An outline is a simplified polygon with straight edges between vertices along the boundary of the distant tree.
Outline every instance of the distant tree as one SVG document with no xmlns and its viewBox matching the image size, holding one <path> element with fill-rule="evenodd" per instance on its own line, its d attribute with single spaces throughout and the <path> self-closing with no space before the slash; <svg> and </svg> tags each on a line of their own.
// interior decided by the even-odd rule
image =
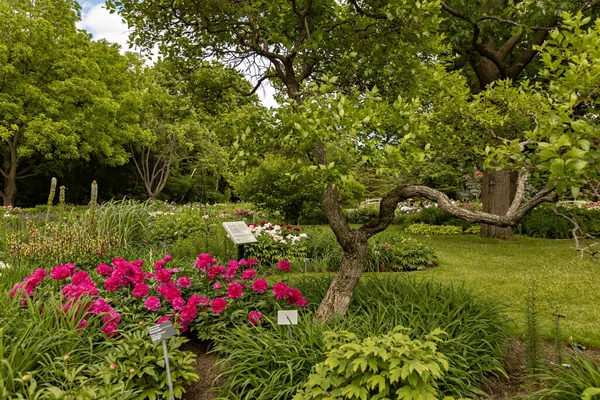
<svg viewBox="0 0 600 400">
<path fill-rule="evenodd" d="M 129 160 L 128 143 L 139 139 L 141 132 L 135 129 L 135 98 L 131 96 L 132 68 L 138 61 L 135 57 L 120 55 L 118 46 L 102 41 L 92 43 L 90 35 L 76 29 L 75 24 L 80 17 L 79 6 L 75 0 L 5 0 L 0 3 L 0 111 L 0 172 L 4 180 L 0 195 L 5 205 L 13 205 L 17 194 L 17 182 L 40 171 L 59 170 L 72 160 L 89 160 L 93 157 L 108 165 L 122 165 Z"/>
</svg>

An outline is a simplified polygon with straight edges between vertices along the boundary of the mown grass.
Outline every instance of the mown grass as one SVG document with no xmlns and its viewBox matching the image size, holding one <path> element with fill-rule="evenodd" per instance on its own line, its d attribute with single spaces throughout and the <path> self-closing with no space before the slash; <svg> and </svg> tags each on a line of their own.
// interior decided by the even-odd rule
<svg viewBox="0 0 600 400">
<path fill-rule="evenodd" d="M 445 282 L 462 282 L 478 295 L 505 304 L 512 331 L 518 335 L 524 335 L 526 325 L 526 299 L 529 287 L 535 279 L 536 303 L 542 338 L 549 339 L 554 337 L 554 318 L 552 314 L 556 309 L 567 318 L 561 320 L 561 339 L 566 341 L 570 339 L 582 344 L 600 348 L 600 263 L 587 259 L 578 259 L 571 240 L 554 240 L 520 237 L 518 241 L 510 242 L 480 238 L 474 235 L 415 237 L 434 247 L 438 258 L 438 267 L 427 271 L 411 272 L 411 275 L 429 277 Z"/>
<path fill-rule="evenodd" d="M 553 341 L 555 317 L 551 314 L 558 308 L 558 312 L 567 318 L 561 319 L 560 338 L 565 342 L 569 340 L 587 346 L 600 347 L 600 261 L 595 262 L 588 258 L 581 260 L 573 249 L 574 243 L 570 240 L 537 239 L 523 236 L 512 242 L 481 238 L 475 235 L 424 236 L 403 234 L 433 246 L 438 257 L 438 268 L 408 273 L 416 277 L 429 277 L 442 282 L 462 283 L 477 295 L 505 306 L 509 326 L 514 335 L 523 336 L 526 329 L 526 299 L 529 287 L 534 280 L 538 318 L 540 322 L 540 337 Z M 392 226 L 389 230 L 397 230 L 400 235 L 398 227 Z M 387 274 L 364 274 L 368 276 Z"/>
</svg>

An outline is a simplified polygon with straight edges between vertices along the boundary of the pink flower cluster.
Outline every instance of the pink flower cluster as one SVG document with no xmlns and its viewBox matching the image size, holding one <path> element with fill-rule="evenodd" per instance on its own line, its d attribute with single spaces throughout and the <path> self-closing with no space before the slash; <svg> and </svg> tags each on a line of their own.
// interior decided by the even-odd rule
<svg viewBox="0 0 600 400">
<path fill-rule="evenodd" d="M 25 305 L 26 303 L 26 296 L 32 299 L 34 292 L 35 288 L 44 280 L 48 273 L 45 269 L 38 269 L 33 272 L 33 274 L 24 278 L 23 281 L 16 283 L 10 293 L 11 300 L 17 292 L 21 292 L 22 304 Z"/>
<path fill-rule="evenodd" d="M 291 305 L 300 307 L 304 308 L 308 305 L 308 301 L 304 298 L 300 290 L 290 287 L 283 282 L 277 282 L 273 287 L 272 292 L 278 300 L 285 300 Z"/>
</svg>

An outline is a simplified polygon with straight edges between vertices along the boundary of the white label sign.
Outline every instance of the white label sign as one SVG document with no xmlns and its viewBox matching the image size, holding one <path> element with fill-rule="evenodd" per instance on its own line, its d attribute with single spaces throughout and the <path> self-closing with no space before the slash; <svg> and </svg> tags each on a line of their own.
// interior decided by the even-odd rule
<svg viewBox="0 0 600 400">
<path fill-rule="evenodd" d="M 298 323 L 298 311 L 296 310 L 279 310 L 278 313 L 278 325 L 297 325 Z"/>
<path fill-rule="evenodd" d="M 229 236 L 233 241 L 236 245 L 240 245 L 254 243 L 258 242 L 254 236 L 249 228 L 244 221 L 236 221 L 234 222 L 225 222 L 222 224 Z"/>
</svg>

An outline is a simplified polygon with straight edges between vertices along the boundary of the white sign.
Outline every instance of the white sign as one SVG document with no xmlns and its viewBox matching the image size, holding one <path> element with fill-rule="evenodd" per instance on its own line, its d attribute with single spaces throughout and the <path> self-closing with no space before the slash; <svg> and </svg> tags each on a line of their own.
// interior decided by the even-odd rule
<svg viewBox="0 0 600 400">
<path fill-rule="evenodd" d="M 296 310 L 279 310 L 278 313 L 278 325 L 297 325 L 298 323 L 298 311 Z"/>
<path fill-rule="evenodd" d="M 153 342 L 155 342 L 177 335 L 172 324 L 169 320 L 159 325 L 155 325 L 147 328 Z"/>
<path fill-rule="evenodd" d="M 225 222 L 222 224 L 229 236 L 236 245 L 240 245 L 254 243 L 258 242 L 254 236 L 249 228 L 244 221 L 237 221 L 233 222 Z"/>
</svg>

